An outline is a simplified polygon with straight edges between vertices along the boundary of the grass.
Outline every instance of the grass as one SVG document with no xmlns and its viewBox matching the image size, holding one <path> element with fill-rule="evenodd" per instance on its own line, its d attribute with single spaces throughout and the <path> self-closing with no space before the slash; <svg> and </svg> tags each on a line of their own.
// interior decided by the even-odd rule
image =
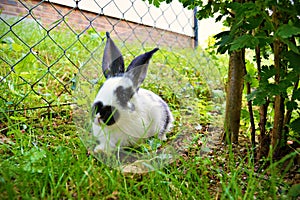
<svg viewBox="0 0 300 200">
<path fill-rule="evenodd" d="M 0 100 L 0 195 L 1 199 L 219 199 L 263 199 L 288 198 L 287 194 L 291 184 L 286 178 L 287 170 L 282 173 L 281 168 L 288 169 L 296 155 L 292 154 L 280 161 L 273 163 L 271 158 L 267 158 L 260 164 L 254 163 L 251 151 L 247 149 L 246 142 L 236 149 L 220 145 L 210 148 L 205 146 L 208 137 L 205 129 L 200 130 L 195 127 L 211 124 L 216 126 L 222 124 L 222 97 L 213 98 L 213 91 L 223 90 L 222 77 L 226 74 L 225 65 L 226 59 L 209 54 L 203 50 L 192 51 L 188 49 L 174 50 L 161 49 L 153 58 L 149 73 L 143 87 L 150 89 L 164 98 L 170 106 L 176 120 L 175 127 L 170 138 L 176 138 L 179 134 L 188 133 L 192 138 L 190 144 L 185 146 L 181 156 L 170 164 L 144 174 L 125 174 L 116 169 L 111 168 L 91 155 L 81 140 L 74 110 L 69 106 L 60 106 L 66 103 L 73 103 L 75 94 L 77 100 L 92 99 L 103 79 L 99 74 L 99 67 L 104 45 L 103 34 L 90 30 L 78 37 L 71 31 L 53 30 L 48 33 L 42 28 L 24 21 L 11 29 L 2 22 L 0 30 L 1 48 L 1 58 L 0 85 L 1 91 L 5 91 Z M 136 55 L 145 51 L 137 45 L 117 42 L 123 53 L 127 65 Z M 31 110 L 27 108 L 54 105 L 56 107 Z M 18 112 L 8 112 L 8 110 L 25 109 Z M 239 149 L 245 149 L 240 153 Z"/>
<path fill-rule="evenodd" d="M 41 118 L 38 124 L 29 120 L 20 122 L 10 121 L 5 134 L 1 133 L 1 137 L 0 192 L 3 199 L 56 199 L 60 198 L 77 199 L 214 199 L 218 197 L 222 199 L 266 199 L 287 198 L 288 183 L 283 180 L 285 173 L 279 173 L 282 162 L 274 163 L 269 167 L 263 165 L 257 166 L 252 160 L 251 153 L 239 154 L 222 146 L 223 150 L 217 150 L 204 156 L 199 155 L 200 146 L 192 146 L 175 162 L 163 168 L 144 174 L 123 174 L 118 170 L 110 168 L 90 155 L 76 133 L 76 128 L 73 123 L 68 124 L 66 119 L 59 117 L 49 117 Z M 289 155 L 290 159 L 296 155 Z"/>
</svg>

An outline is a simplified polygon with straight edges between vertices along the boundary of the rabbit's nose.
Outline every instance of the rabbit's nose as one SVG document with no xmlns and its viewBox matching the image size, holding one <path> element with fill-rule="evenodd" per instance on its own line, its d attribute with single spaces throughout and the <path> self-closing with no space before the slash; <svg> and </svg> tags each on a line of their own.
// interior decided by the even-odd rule
<svg viewBox="0 0 300 200">
<path fill-rule="evenodd" d="M 99 124 L 102 124 L 103 123 L 100 117 L 97 119 Z"/>
</svg>

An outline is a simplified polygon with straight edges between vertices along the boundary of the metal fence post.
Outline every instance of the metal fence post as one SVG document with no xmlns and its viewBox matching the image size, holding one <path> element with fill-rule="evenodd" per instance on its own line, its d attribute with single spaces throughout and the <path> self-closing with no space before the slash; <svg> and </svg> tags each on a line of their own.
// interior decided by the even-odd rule
<svg viewBox="0 0 300 200">
<path fill-rule="evenodd" d="M 194 11 L 194 48 L 197 48 L 198 46 L 198 20 L 196 14 L 197 16 L 197 7 L 195 7 L 193 11 Z"/>
</svg>

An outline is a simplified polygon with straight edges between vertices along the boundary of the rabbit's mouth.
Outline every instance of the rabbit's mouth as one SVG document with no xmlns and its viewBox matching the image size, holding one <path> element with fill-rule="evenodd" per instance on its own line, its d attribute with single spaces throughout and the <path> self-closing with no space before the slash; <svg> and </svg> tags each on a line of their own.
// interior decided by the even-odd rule
<svg viewBox="0 0 300 200">
<path fill-rule="evenodd" d="M 106 105 L 104 107 L 102 102 L 95 102 L 93 106 L 93 117 L 97 117 L 98 118 L 97 120 L 99 124 L 104 124 L 108 126 L 115 124 L 118 119 L 120 114 L 119 113 L 117 109 L 114 106 Z"/>
</svg>

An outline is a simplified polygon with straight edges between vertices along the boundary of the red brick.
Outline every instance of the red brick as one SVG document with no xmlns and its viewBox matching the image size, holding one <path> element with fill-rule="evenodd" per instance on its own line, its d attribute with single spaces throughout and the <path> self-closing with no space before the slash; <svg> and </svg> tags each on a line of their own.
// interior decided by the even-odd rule
<svg viewBox="0 0 300 200">
<path fill-rule="evenodd" d="M 68 25 L 79 33 L 83 31 L 87 28 L 93 28 L 100 32 L 113 30 L 114 28 L 113 34 L 118 34 L 118 37 L 130 42 L 139 41 L 145 44 L 152 44 L 171 47 L 177 47 L 182 48 L 189 47 L 193 47 L 193 38 L 185 35 L 148 26 L 141 25 L 128 21 L 118 19 L 80 10 L 72 10 L 73 8 L 68 7 L 55 4 L 51 4 L 47 2 L 44 2 L 31 11 L 34 17 L 41 20 L 46 28 L 50 28 L 57 25 L 53 23 L 65 16 L 65 20 Z M 22 2 L 26 7 L 17 1 L 15 0 L 2 0 L 0 4 L 0 8 L 3 9 L 3 14 L 18 16 L 22 15 L 23 16 L 28 13 L 27 7 L 30 9 L 41 2 L 37 0 L 26 0 Z M 64 23 L 54 28 L 59 29 L 68 26 Z M 90 25 L 91 22 L 92 27 Z"/>
</svg>

